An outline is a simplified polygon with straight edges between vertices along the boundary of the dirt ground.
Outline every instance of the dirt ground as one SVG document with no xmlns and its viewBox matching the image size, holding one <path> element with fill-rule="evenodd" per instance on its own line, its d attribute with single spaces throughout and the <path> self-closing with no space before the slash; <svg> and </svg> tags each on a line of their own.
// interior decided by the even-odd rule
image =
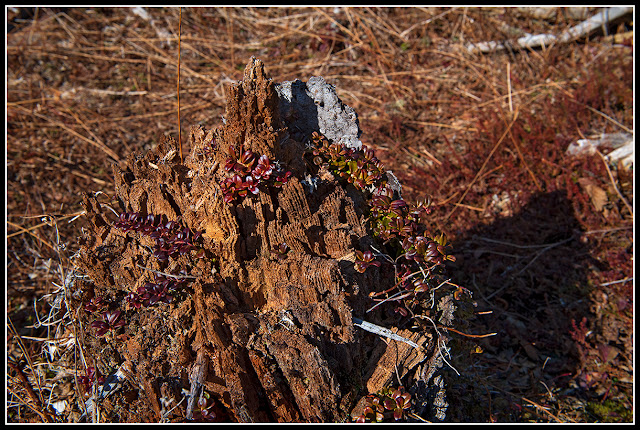
<svg viewBox="0 0 640 430">
<path fill-rule="evenodd" d="M 347 376 L 383 349 L 357 341 L 347 310 L 365 310 L 369 303 L 345 287 L 382 288 L 373 277 L 332 267 L 367 233 L 365 224 L 358 226 L 358 199 L 328 187 L 308 206 L 323 213 L 325 225 L 351 224 L 352 232 L 336 229 L 315 254 L 326 258 L 313 260 L 301 251 L 319 242 L 310 238 L 283 261 L 267 257 L 270 271 L 242 269 L 233 261 L 261 259 L 258 244 L 289 235 L 277 217 L 302 212 L 291 190 L 303 187 L 295 176 L 279 194 L 260 195 L 262 208 L 284 201 L 280 215 L 256 211 L 252 202 L 234 213 L 201 198 L 214 191 L 203 181 L 188 179 L 180 164 L 215 182 L 214 162 L 225 163 L 222 155 L 207 152 L 207 135 L 197 131 L 223 127 L 229 91 L 241 79 L 251 56 L 261 59 L 274 83 L 322 76 L 357 113 L 363 141 L 400 180 L 406 202 L 431 201 L 433 209 L 427 220 L 429 229 L 447 234 L 457 261 L 448 266 L 450 281 L 471 291 L 475 307 L 448 329 L 449 364 L 441 369 L 448 404 L 446 422 L 633 422 L 633 169 L 605 158 L 614 148 L 605 144 L 592 153 L 566 153 L 577 140 L 633 132 L 633 37 L 630 13 L 580 39 L 524 49 L 515 43 L 522 34 L 561 34 L 596 13 L 596 8 L 269 8 L 51 8 L 7 8 L 7 422 L 73 422 L 86 419 L 88 367 L 95 362 L 100 379 L 120 369 L 128 375 L 118 394 L 99 404 L 97 422 L 183 420 L 188 407 L 180 401 L 206 368 L 220 379 L 202 377 L 210 399 L 195 418 L 240 421 L 351 421 L 348 412 L 359 397 L 412 377 L 391 367 L 369 370 L 385 376 L 375 386 L 361 387 Z M 165 270 L 135 256 L 153 245 L 111 227 L 121 211 L 140 211 L 144 206 L 169 215 L 179 211 L 185 224 L 204 233 L 201 240 L 223 242 L 235 231 L 256 249 L 222 245 L 216 262 L 208 255 L 192 269 L 212 276 L 193 283 L 190 296 L 161 306 L 160 314 L 146 310 L 104 339 L 92 332 L 87 303 L 105 290 L 121 301 L 126 293 L 104 285 L 142 284 L 152 276 L 143 269 Z M 278 277 L 299 270 L 318 297 L 279 286 Z M 191 190 L 154 189 L 155 175 L 190 184 Z M 500 41 L 503 47 L 480 53 L 469 44 Z M 105 275 L 112 262 L 134 269 L 119 272 L 122 281 Z M 216 219 L 210 226 L 196 223 L 196 206 Z M 241 293 L 223 280 L 246 277 Z M 220 320 L 202 321 L 203 309 L 216 310 Z M 182 255 L 171 268 L 182 268 L 188 260 Z M 242 225 L 260 225 L 253 236 Z M 122 362 L 147 364 L 123 370 Z M 219 304 L 237 300 L 232 311 Z M 176 89 L 180 73 L 179 113 Z M 162 375 L 156 385 L 144 383 Z M 310 371 L 298 373 L 300 362 Z"/>
</svg>

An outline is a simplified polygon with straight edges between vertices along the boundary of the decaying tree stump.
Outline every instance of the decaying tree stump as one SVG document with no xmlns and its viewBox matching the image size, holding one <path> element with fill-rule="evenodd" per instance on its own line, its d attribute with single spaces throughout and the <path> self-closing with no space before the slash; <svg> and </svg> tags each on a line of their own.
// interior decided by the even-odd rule
<svg viewBox="0 0 640 430">
<path fill-rule="evenodd" d="M 372 266 L 364 274 L 354 270 L 355 250 L 367 250 L 377 242 L 367 227 L 367 203 L 361 192 L 329 174 L 312 178 L 304 158 L 305 144 L 313 130 L 353 148 L 360 145 L 356 112 L 339 102 L 334 89 L 320 78 L 276 84 L 266 76 L 262 62 L 252 58 L 241 81 L 229 87 L 224 125 L 209 131 L 196 126 L 190 131 L 191 152 L 181 164 L 174 140 L 166 139 L 144 156 L 132 155 L 125 170 L 114 168 L 116 195 L 109 204 L 115 211 L 160 216 L 202 234 L 198 247 L 205 250 L 203 259 L 189 252 L 161 261 L 153 255 L 154 241 L 150 236 L 117 228 L 101 196 L 85 195 L 84 206 L 92 228 L 85 235 L 75 264 L 91 278 L 77 284 L 76 298 L 86 307 L 78 311 L 85 362 L 105 376 L 125 367 L 127 371 L 119 392 L 93 398 L 103 417 L 123 421 L 186 420 L 196 416 L 204 391 L 215 402 L 217 417 L 238 421 L 321 422 L 350 421 L 352 410 L 362 408 L 361 397 L 401 382 L 412 395 L 415 414 L 427 419 L 443 419 L 445 409 L 442 351 L 448 340 L 443 330 L 435 331 L 435 325 L 393 327 L 404 320 L 381 306 L 367 314 L 373 303 L 368 293 L 388 289 L 394 285 L 393 269 Z M 256 154 L 263 154 L 293 173 L 281 189 L 264 189 L 237 202 L 224 202 L 222 186 L 229 146 L 242 144 Z M 156 272 L 189 276 L 187 286 L 171 301 L 135 308 L 126 297 L 153 280 Z M 118 310 L 125 325 L 97 337 L 92 324 L 102 314 L 85 305 L 91 301 L 110 311 Z M 449 326 L 455 308 L 452 293 L 438 297 L 429 320 Z M 385 327 L 410 342 L 402 342 L 370 333 L 353 324 L 354 318 Z M 285 243 L 289 252 L 277 259 L 272 250 Z"/>
</svg>

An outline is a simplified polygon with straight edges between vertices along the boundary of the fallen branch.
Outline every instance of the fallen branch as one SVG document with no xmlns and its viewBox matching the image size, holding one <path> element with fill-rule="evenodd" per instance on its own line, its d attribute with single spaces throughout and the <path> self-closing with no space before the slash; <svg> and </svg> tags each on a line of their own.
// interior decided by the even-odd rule
<svg viewBox="0 0 640 430">
<path fill-rule="evenodd" d="M 547 46 L 556 42 L 565 43 L 587 36 L 597 29 L 627 14 L 633 12 L 633 8 L 629 7 L 612 7 L 605 8 L 590 18 L 575 26 L 565 31 L 558 36 L 551 34 L 544 34 L 534 35 L 526 33 L 515 41 L 515 46 L 522 48 L 534 48 L 542 46 Z M 466 45 L 467 50 L 473 53 L 478 52 L 485 53 L 505 49 L 510 46 L 510 43 L 498 41 L 488 41 L 490 42 L 470 43 Z"/>
</svg>

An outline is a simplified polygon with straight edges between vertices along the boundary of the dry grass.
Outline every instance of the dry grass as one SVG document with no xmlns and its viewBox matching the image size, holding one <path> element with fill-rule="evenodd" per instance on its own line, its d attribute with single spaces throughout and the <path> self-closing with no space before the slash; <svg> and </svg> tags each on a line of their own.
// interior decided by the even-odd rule
<svg viewBox="0 0 640 430">
<path fill-rule="evenodd" d="M 632 48 L 597 34 L 586 39 L 529 50 L 512 48 L 484 55 L 467 52 L 467 42 L 512 41 L 522 32 L 559 34 L 582 20 L 559 8 L 547 19 L 539 19 L 517 8 L 190 8 L 181 10 L 180 116 L 177 112 L 178 9 L 146 8 L 146 15 L 127 8 L 91 9 L 8 9 L 7 60 L 7 353 L 8 357 L 7 422 L 72 422 L 82 414 L 77 378 L 84 374 L 82 345 L 75 345 L 75 310 L 65 305 L 76 277 L 71 261 L 84 221 L 79 203 L 81 192 L 102 192 L 106 203 L 113 190 L 111 166 L 121 164 L 132 152 L 149 150 L 164 133 L 177 137 L 179 117 L 185 153 L 190 125 L 218 126 L 224 111 L 224 88 L 239 78 L 250 56 L 261 58 L 276 82 L 322 75 L 358 113 L 364 140 L 401 179 L 408 200 L 430 197 L 436 205 L 432 223 L 453 239 L 461 255 L 456 280 L 473 291 L 483 314 L 462 332 L 501 334 L 478 344 L 485 352 L 475 355 L 468 338 L 460 337 L 459 369 L 464 376 L 451 384 L 451 421 L 630 421 L 622 412 L 631 405 L 633 216 L 627 203 L 633 201 L 632 174 L 608 167 L 598 155 L 573 160 L 563 154 L 568 144 L 585 135 L 633 129 Z M 583 177 L 608 193 L 605 208 L 598 212 L 579 181 Z M 581 337 L 571 322 L 578 324 L 586 316 L 590 335 Z M 619 34 L 627 30 L 628 19 L 608 29 Z"/>
</svg>

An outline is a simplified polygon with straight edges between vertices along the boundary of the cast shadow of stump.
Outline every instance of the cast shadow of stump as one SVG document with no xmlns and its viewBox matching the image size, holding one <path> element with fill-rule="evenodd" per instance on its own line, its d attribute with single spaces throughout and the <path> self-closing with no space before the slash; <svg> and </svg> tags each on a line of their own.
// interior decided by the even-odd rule
<svg viewBox="0 0 640 430">
<path fill-rule="evenodd" d="M 477 311 L 492 311 L 491 314 L 480 316 L 469 330 L 498 334 L 476 341 L 484 351 L 478 358 L 490 370 L 488 378 L 507 391 L 523 394 L 545 389 L 540 380 L 549 386 L 558 384 L 563 376 L 575 375 L 581 365 L 575 341 L 570 334 L 573 329 L 572 320 L 578 324 L 589 312 L 589 295 L 588 273 L 590 265 L 597 264 L 589 253 L 589 247 L 580 241 L 580 225 L 574 214 L 573 208 L 564 191 L 537 194 L 517 214 L 467 231 L 452 244 L 457 259 L 452 278 L 472 291 L 474 300 L 478 303 Z"/>
</svg>

